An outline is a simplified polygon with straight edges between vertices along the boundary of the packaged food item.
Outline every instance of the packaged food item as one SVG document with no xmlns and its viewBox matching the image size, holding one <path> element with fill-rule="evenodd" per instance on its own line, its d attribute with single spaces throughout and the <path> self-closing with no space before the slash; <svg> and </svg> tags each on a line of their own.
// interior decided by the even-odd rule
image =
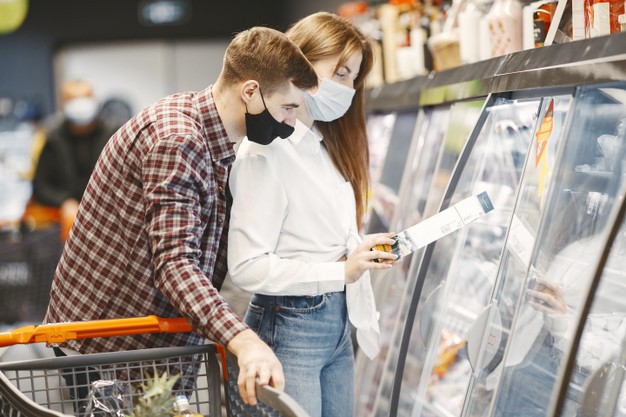
<svg viewBox="0 0 626 417">
<path fill-rule="evenodd" d="M 174 408 L 176 413 L 173 417 L 202 417 L 202 415 L 191 411 L 191 407 L 188 398 L 184 395 L 177 395 L 175 399 Z"/>
</svg>

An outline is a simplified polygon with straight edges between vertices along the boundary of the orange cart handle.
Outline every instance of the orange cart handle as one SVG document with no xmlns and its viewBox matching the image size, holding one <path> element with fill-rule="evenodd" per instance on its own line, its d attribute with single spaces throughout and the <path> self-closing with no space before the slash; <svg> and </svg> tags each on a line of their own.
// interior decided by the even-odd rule
<svg viewBox="0 0 626 417">
<path fill-rule="evenodd" d="M 185 318 L 162 318 L 152 315 L 144 317 L 102 320 L 34 325 L 22 327 L 6 332 L 0 332 L 0 347 L 4 347 L 19 344 L 27 344 L 44 342 L 54 344 L 71 340 L 91 338 L 153 333 L 184 333 L 192 331 L 192 327 Z"/>
</svg>

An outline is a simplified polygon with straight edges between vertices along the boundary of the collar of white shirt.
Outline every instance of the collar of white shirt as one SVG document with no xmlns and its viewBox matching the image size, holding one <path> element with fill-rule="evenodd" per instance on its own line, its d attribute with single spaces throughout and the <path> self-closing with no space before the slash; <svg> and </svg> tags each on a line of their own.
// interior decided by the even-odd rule
<svg viewBox="0 0 626 417">
<path fill-rule="evenodd" d="M 288 139 L 296 148 L 301 146 L 313 153 L 319 152 L 322 139 L 322 137 L 318 129 L 314 125 L 310 128 L 298 120 L 296 120 L 295 129 L 293 134 Z"/>
</svg>

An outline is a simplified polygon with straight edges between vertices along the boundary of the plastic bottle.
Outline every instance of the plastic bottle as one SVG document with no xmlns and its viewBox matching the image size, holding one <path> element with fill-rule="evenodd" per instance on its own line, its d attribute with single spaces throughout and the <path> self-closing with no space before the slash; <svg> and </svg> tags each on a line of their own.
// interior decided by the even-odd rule
<svg viewBox="0 0 626 417">
<path fill-rule="evenodd" d="M 604 36 L 613 33 L 620 32 L 619 16 L 625 13 L 624 0 L 588 0 L 587 3 L 591 5 L 587 10 L 587 15 L 585 21 L 589 28 L 588 32 L 590 37 Z"/>
<path fill-rule="evenodd" d="M 540 47 L 544 46 L 544 43 L 555 12 L 557 6 L 556 2 L 550 2 L 543 4 L 536 9 L 533 14 L 533 35 L 534 47 Z"/>
<path fill-rule="evenodd" d="M 192 412 L 188 398 L 184 395 L 176 395 L 174 407 L 176 411 L 175 417 L 204 417 L 200 414 Z"/>
<path fill-rule="evenodd" d="M 458 21 L 459 19 L 459 39 L 460 55 L 462 63 L 465 64 L 476 62 L 481 59 L 480 52 L 481 47 L 479 31 L 480 21 L 485 15 L 484 11 L 479 6 L 477 0 L 469 0 L 462 11 L 459 12 Z"/>
<path fill-rule="evenodd" d="M 522 4 L 517 0 L 496 0 L 488 13 L 481 22 L 487 26 L 489 41 L 491 48 L 491 56 L 494 57 L 516 52 L 522 50 Z"/>
</svg>

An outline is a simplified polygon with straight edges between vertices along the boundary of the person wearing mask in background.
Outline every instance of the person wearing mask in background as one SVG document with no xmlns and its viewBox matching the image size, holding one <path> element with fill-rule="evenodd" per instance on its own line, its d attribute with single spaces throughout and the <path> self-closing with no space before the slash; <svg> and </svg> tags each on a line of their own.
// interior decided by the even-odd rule
<svg viewBox="0 0 626 417">
<path fill-rule="evenodd" d="M 238 150 L 229 181 L 233 198 L 228 255 L 229 273 L 234 285 L 253 293 L 244 320 L 275 352 L 282 364 L 285 375 L 285 390 L 313 417 L 353 416 L 354 362 L 350 323 L 356 327 L 358 344 L 370 358 L 377 354 L 379 347 L 378 315 L 367 270 L 389 268 L 392 264 L 374 262 L 377 257 L 393 262 L 395 255 L 370 249 L 379 244 L 393 244 L 389 234 L 379 234 L 361 241 L 358 232 L 365 209 L 368 184 L 368 145 L 365 128 L 364 99 L 364 81 L 372 66 L 372 54 L 368 42 L 356 27 L 334 14 L 322 12 L 303 18 L 288 30 L 287 36 L 298 45 L 314 67 L 320 82 L 317 90 L 305 96 L 305 106 L 298 107 L 295 131 L 289 138 L 264 141 L 251 137 L 245 138 Z"/>
<path fill-rule="evenodd" d="M 100 105 L 94 96 L 92 84 L 84 80 L 70 80 L 63 83 L 60 90 L 62 115 L 48 130 L 45 144 L 39 156 L 33 181 L 33 201 L 41 205 L 58 208 L 60 218 L 62 239 L 65 240 L 76 214 L 87 183 L 102 149 L 117 127 L 108 126 L 99 116 Z"/>
<path fill-rule="evenodd" d="M 233 146 L 246 135 L 261 141 L 278 136 L 288 137 L 293 131 L 296 110 L 303 101 L 305 92 L 317 85 L 317 77 L 311 65 L 296 45 L 281 32 L 268 28 L 256 27 L 237 34 L 226 50 L 222 70 L 216 82 L 201 91 L 171 95 L 146 108 L 121 127 L 107 143 L 90 179 L 54 277 L 45 323 L 144 316 L 185 317 L 195 331 L 183 334 L 153 334 L 71 341 L 54 349 L 58 357 L 76 351 L 83 353 L 106 352 L 158 347 L 202 344 L 206 338 L 220 343 L 236 356 L 242 372 L 238 382 L 244 403 L 256 404 L 255 380 L 282 389 L 284 382 L 281 365 L 272 351 L 232 310 L 218 293 L 226 272 L 226 235 L 228 230 L 227 179 L 235 154 Z"/>
</svg>

